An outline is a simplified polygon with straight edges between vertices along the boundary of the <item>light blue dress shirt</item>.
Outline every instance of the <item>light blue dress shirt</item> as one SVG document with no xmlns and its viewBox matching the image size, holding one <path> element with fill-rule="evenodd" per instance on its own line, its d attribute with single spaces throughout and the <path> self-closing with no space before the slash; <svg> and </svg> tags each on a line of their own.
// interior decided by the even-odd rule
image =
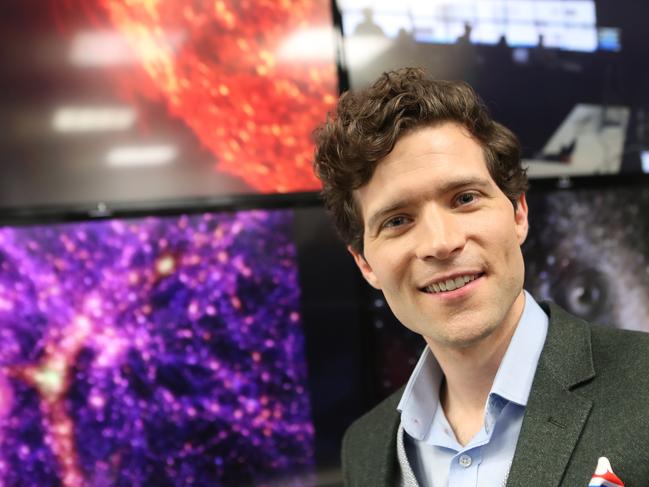
<svg viewBox="0 0 649 487">
<path fill-rule="evenodd" d="M 512 461 L 534 375 L 547 333 L 548 317 L 527 291 L 523 313 L 496 375 L 485 406 L 484 425 L 466 446 L 459 444 L 439 404 L 439 391 L 443 376 L 442 372 L 430 349 L 426 347 L 407 384 L 398 407 L 401 414 L 401 423 L 406 433 L 404 437 L 407 457 L 421 487 L 497 487 L 505 484 Z"/>
</svg>

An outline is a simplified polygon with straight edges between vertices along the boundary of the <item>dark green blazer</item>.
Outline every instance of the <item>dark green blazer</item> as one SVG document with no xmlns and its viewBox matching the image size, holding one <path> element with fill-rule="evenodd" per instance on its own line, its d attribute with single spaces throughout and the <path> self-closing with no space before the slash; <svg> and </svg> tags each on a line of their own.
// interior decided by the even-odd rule
<svg viewBox="0 0 649 487">
<path fill-rule="evenodd" d="M 541 304 L 550 317 L 548 333 L 534 379 L 507 484 L 516 487 L 587 487 L 600 456 L 607 456 L 614 471 L 627 487 L 649 487 L 649 334 L 594 326 L 574 317 L 553 304 Z M 399 468 L 396 457 L 396 433 L 400 418 L 396 408 L 403 390 L 399 390 L 350 426 L 343 440 L 342 457 L 345 485 L 351 487 L 396 486 Z"/>
</svg>

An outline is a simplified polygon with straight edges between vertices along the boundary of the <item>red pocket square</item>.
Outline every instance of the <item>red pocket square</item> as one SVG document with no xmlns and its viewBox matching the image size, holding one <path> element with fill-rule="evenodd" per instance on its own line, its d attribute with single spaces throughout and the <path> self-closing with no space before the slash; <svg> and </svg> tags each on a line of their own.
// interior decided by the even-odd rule
<svg viewBox="0 0 649 487">
<path fill-rule="evenodd" d="M 595 471 L 587 487 L 624 487 L 624 483 L 613 473 L 609 460 L 605 457 L 600 457 Z"/>
</svg>

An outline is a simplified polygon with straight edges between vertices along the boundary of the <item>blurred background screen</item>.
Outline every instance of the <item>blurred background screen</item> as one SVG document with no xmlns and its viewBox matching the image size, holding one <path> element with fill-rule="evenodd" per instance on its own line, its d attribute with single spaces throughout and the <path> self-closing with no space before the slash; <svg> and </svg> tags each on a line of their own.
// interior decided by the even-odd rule
<svg viewBox="0 0 649 487">
<path fill-rule="evenodd" d="M 315 466 L 315 433 L 307 381 L 308 371 L 301 311 L 296 248 L 292 238 L 293 213 L 287 210 L 265 211 L 252 211 L 0 228 L 0 437 L 3 445 L 0 455 L 0 482 L 4 485 L 243 485 L 311 472 Z"/>
<path fill-rule="evenodd" d="M 289 209 L 243 210 L 0 227 L 0 484 L 68 487 L 124 485 L 163 486 L 336 485 L 339 480 L 339 447 L 344 428 L 370 405 L 359 306 L 359 276 L 327 223 L 325 212 L 319 207 Z"/>
<path fill-rule="evenodd" d="M 531 191 L 528 195 L 531 230 L 523 248 L 526 261 L 526 287 L 537 299 L 554 301 L 570 312 L 587 320 L 604 325 L 649 332 L 649 219 L 649 188 L 645 185 L 612 185 L 562 190 Z"/>
<path fill-rule="evenodd" d="M 122 205 L 146 204 L 152 207 L 159 202 L 234 195 L 285 193 L 317 190 L 319 185 L 311 170 L 312 151 L 311 131 L 333 105 L 338 92 L 331 3 L 327 0 L 284 2 L 197 1 L 133 2 L 123 0 L 7 0 L 2 5 L 0 40 L 3 46 L 0 97 L 3 132 L 0 147 L 0 210 L 44 206 L 92 208 L 99 202 Z"/>
<path fill-rule="evenodd" d="M 484 99 L 495 119 L 511 129 L 521 138 L 530 176 L 546 177 L 649 172 L 649 58 L 646 54 L 646 24 L 637 20 L 649 18 L 649 5 L 627 0 L 612 2 L 600 0 L 447 0 L 432 2 L 421 0 L 387 1 L 337 0 L 341 13 L 349 81 L 352 88 L 364 87 L 384 71 L 406 65 L 424 66 L 435 78 L 467 80 Z"/>
</svg>

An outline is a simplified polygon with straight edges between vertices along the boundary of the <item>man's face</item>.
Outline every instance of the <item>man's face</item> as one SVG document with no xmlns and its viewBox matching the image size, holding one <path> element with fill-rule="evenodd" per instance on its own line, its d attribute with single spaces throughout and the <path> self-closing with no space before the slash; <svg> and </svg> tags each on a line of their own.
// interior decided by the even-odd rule
<svg viewBox="0 0 649 487">
<path fill-rule="evenodd" d="M 431 346 L 465 348 L 477 344 L 487 337 L 512 330 L 519 318 L 524 304 L 523 286 L 524 268 L 520 247 L 527 234 L 527 207 L 524 195 L 519 198 L 516 209 L 490 176 L 481 146 L 458 124 L 446 123 L 437 126 L 421 128 L 401 138 L 388 156 L 379 163 L 370 181 L 353 194 L 360 207 L 364 228 L 364 254 L 351 251 L 366 280 L 374 287 L 382 290 L 394 314 L 405 326 L 424 336 Z"/>
</svg>

